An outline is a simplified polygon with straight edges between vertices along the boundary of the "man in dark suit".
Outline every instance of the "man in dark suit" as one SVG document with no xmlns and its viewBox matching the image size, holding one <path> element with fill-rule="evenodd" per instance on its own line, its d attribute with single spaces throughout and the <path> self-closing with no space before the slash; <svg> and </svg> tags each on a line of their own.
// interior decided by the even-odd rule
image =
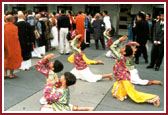
<svg viewBox="0 0 168 115">
<path fill-rule="evenodd" d="M 153 38 L 154 42 L 151 53 L 151 62 L 149 66 L 146 67 L 149 68 L 154 68 L 155 66 L 155 70 L 158 71 L 162 62 L 162 61 L 164 54 L 164 14 L 162 13 L 159 15 L 161 16 L 161 20 L 155 24 L 155 26 L 153 32 Z"/>
<path fill-rule="evenodd" d="M 138 15 L 137 13 L 137 20 L 135 29 L 137 38 L 136 39 L 136 43 L 137 41 L 140 45 L 141 46 L 137 46 L 137 51 L 135 57 L 136 60 L 135 61 L 136 64 L 139 64 L 139 58 L 141 54 L 142 53 L 143 53 L 143 57 L 144 57 L 146 63 L 148 63 L 148 59 L 146 45 L 147 41 L 149 38 L 149 28 L 148 24 L 145 20 L 145 15 L 143 13 L 139 13 Z"/>
</svg>

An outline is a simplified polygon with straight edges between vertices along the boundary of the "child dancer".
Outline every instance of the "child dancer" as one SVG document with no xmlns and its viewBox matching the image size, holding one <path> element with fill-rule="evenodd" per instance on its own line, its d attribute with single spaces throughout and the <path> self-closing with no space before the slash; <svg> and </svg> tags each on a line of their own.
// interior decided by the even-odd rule
<svg viewBox="0 0 168 115">
<path fill-rule="evenodd" d="M 115 76 L 117 81 L 115 82 L 113 86 L 112 93 L 113 97 L 115 97 L 119 100 L 122 101 L 127 98 L 127 95 L 134 101 L 137 103 L 142 103 L 146 102 L 149 103 L 153 103 L 155 107 L 160 105 L 160 97 L 156 95 L 150 94 L 145 93 L 136 91 L 133 86 L 131 82 L 130 81 L 130 74 L 129 70 L 126 66 L 125 64 L 127 61 L 126 57 L 124 56 L 131 56 L 132 54 L 132 52 L 127 51 L 129 50 L 128 46 L 125 46 L 120 49 L 119 48 L 121 44 L 121 42 L 123 42 L 128 39 L 127 38 L 125 35 L 118 40 L 115 41 L 111 47 L 111 50 L 114 55 L 115 55 L 116 59 L 116 63 L 113 67 L 113 72 Z"/>
<path fill-rule="evenodd" d="M 50 54 L 46 56 L 45 55 L 43 59 L 36 63 L 35 67 L 37 68 L 37 71 L 44 75 L 46 78 L 46 82 L 47 80 L 47 79 L 54 80 L 55 80 L 55 76 L 57 76 L 56 72 L 57 73 L 63 70 L 63 65 L 60 61 L 56 60 L 53 62 L 49 62 L 49 60 L 51 60 L 53 58 L 54 54 Z M 45 98 L 43 96 L 40 100 L 41 105 L 42 104 L 46 104 L 47 103 Z"/>
<path fill-rule="evenodd" d="M 131 77 L 131 83 L 135 84 L 144 85 L 150 85 L 154 84 L 158 85 L 162 85 L 162 82 L 157 80 L 143 80 L 139 77 L 138 70 L 136 68 L 134 60 L 135 60 L 134 57 L 135 57 L 134 55 L 136 51 L 136 47 L 132 47 L 134 46 L 138 46 L 140 45 L 136 42 L 129 42 L 127 46 L 126 44 L 127 50 L 128 53 L 129 51 L 131 55 L 129 56 L 125 56 L 127 61 L 126 60 L 126 64 L 125 62 L 127 68 L 129 69 Z"/>
<path fill-rule="evenodd" d="M 105 64 L 100 60 L 95 61 L 97 60 L 91 60 L 87 58 L 85 54 L 83 54 L 83 58 L 87 65 L 88 64 Z M 68 57 L 68 62 L 73 63 L 74 63 L 74 59 L 73 56 L 74 58 L 74 53 Z M 78 35 L 77 29 L 76 31 L 75 29 L 72 33 L 72 34 L 71 38 L 74 39 L 76 35 Z M 84 51 L 83 50 L 83 52 L 84 52 Z"/>
<path fill-rule="evenodd" d="M 73 74 L 69 72 L 65 72 L 61 77 L 59 80 L 57 76 L 55 82 L 55 84 L 51 79 L 47 79 L 47 83 L 44 87 L 44 96 L 46 99 L 48 103 L 48 104 L 45 105 L 41 107 L 41 111 L 46 111 L 44 112 L 53 111 L 93 111 L 93 108 L 91 107 L 82 107 L 74 106 L 70 104 L 69 105 L 70 96 L 70 92 L 68 86 L 72 85 L 76 83 L 76 79 L 74 75 Z"/>
<path fill-rule="evenodd" d="M 111 28 L 107 28 L 104 32 L 105 33 L 103 33 L 105 37 L 107 40 L 107 46 L 109 50 L 108 51 L 106 54 L 106 57 L 112 58 L 116 58 L 115 57 L 111 51 L 110 47 L 113 43 L 113 41 L 111 35 L 111 30 L 110 32 Z"/>
<path fill-rule="evenodd" d="M 104 78 L 110 78 L 108 79 L 112 80 L 112 74 L 100 75 L 96 75 L 92 73 L 86 63 L 83 58 L 84 52 L 83 52 L 86 47 L 86 45 L 83 41 L 82 43 L 80 39 L 82 35 L 78 35 L 72 40 L 71 45 L 72 49 L 75 53 L 74 54 L 74 64 L 75 68 L 70 72 L 73 73 L 76 77 L 78 79 L 85 80 L 89 82 L 95 82 Z"/>
</svg>

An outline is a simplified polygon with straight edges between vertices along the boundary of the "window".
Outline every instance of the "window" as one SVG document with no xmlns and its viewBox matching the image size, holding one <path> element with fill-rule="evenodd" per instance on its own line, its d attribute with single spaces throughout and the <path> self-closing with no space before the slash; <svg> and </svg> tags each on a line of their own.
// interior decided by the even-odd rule
<svg viewBox="0 0 168 115">
<path fill-rule="evenodd" d="M 94 6 L 86 5 L 85 10 L 85 12 L 87 12 L 91 14 L 91 15 L 95 15 L 96 13 L 100 13 L 100 6 Z"/>
<path fill-rule="evenodd" d="M 72 6 L 57 6 L 57 12 L 58 14 L 60 10 L 63 9 L 66 11 L 68 10 L 72 11 Z"/>
<path fill-rule="evenodd" d="M 27 9 L 24 7 L 12 7 L 12 11 L 17 11 L 15 12 L 20 11 L 25 11 Z"/>
<path fill-rule="evenodd" d="M 48 7 L 46 6 L 36 6 L 38 7 L 34 7 L 33 10 L 36 14 L 37 13 L 44 11 L 47 12 L 48 11 Z"/>
</svg>

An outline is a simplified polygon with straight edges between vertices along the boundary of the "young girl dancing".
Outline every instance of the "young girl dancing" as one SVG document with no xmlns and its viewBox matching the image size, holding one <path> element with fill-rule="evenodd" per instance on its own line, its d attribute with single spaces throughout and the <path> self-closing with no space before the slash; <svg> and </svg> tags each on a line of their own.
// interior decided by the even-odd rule
<svg viewBox="0 0 168 115">
<path fill-rule="evenodd" d="M 44 105 L 41 107 L 41 111 L 47 112 L 51 111 L 93 111 L 94 108 L 92 107 L 80 107 L 69 104 L 70 96 L 70 91 L 68 87 L 75 84 L 76 83 L 76 79 L 74 75 L 73 74 L 69 72 L 65 72 L 61 77 L 59 80 L 58 76 L 55 76 L 56 79 L 55 80 L 47 79 L 47 84 L 45 84 L 44 89 L 44 96 L 48 104 Z"/>
<path fill-rule="evenodd" d="M 130 50 L 130 46 L 128 45 L 126 45 L 120 49 L 121 42 L 123 42 L 128 39 L 125 35 L 118 40 L 115 41 L 111 47 L 111 50 L 114 55 L 115 55 L 116 59 L 116 63 L 113 67 L 113 72 L 115 76 L 117 81 L 115 82 L 113 86 L 112 93 L 113 97 L 115 97 L 119 100 L 122 101 L 127 98 L 128 95 L 134 102 L 138 103 L 142 103 L 146 102 L 149 103 L 153 103 L 155 107 L 160 105 L 160 97 L 156 95 L 150 94 L 145 93 L 136 91 L 133 86 L 131 82 L 130 81 L 130 72 L 128 68 L 127 68 L 125 63 L 127 62 L 126 56 L 131 56 L 133 52 L 129 51 Z"/>
<path fill-rule="evenodd" d="M 107 38 L 107 48 L 109 49 L 107 53 L 106 52 L 106 57 L 113 58 L 115 58 L 114 54 L 112 53 L 110 47 L 113 43 L 113 41 L 111 35 L 111 28 L 107 28 L 104 32 L 103 34 L 105 38 L 106 40 Z"/>
<path fill-rule="evenodd" d="M 50 54 L 46 56 L 43 56 L 45 57 L 41 59 L 43 60 L 38 61 L 35 66 L 37 69 L 37 71 L 44 75 L 46 78 L 46 82 L 47 80 L 47 79 L 54 80 L 55 80 L 55 76 L 57 76 L 57 73 L 62 71 L 63 69 L 63 65 L 60 61 L 56 60 L 53 62 L 48 62 L 53 58 L 54 54 Z M 41 105 L 42 104 L 46 104 L 47 103 L 45 98 L 43 96 L 40 100 Z"/>
<path fill-rule="evenodd" d="M 75 68 L 70 72 L 73 73 L 76 77 L 78 79 L 85 80 L 89 82 L 95 82 L 104 78 L 110 78 L 108 79 L 112 80 L 112 74 L 100 75 L 96 75 L 92 73 L 86 63 L 83 58 L 84 52 L 85 47 L 86 49 L 86 45 L 83 41 L 82 43 L 80 39 L 82 35 L 78 35 L 72 40 L 71 45 L 71 47 L 74 52 L 74 64 Z"/>
<path fill-rule="evenodd" d="M 162 85 L 162 82 L 157 80 L 150 80 L 142 79 L 139 77 L 138 70 L 136 69 L 134 56 L 135 58 L 134 54 L 136 53 L 136 47 L 134 46 L 138 46 L 140 45 L 136 42 L 129 42 L 127 46 L 127 52 L 129 52 L 132 54 L 129 56 L 130 55 L 126 56 L 125 55 L 127 62 L 126 60 L 126 64 L 125 62 L 127 68 L 129 69 L 131 77 L 130 76 L 131 82 L 131 83 L 141 85 L 150 85 L 154 84 L 158 85 Z"/>
</svg>

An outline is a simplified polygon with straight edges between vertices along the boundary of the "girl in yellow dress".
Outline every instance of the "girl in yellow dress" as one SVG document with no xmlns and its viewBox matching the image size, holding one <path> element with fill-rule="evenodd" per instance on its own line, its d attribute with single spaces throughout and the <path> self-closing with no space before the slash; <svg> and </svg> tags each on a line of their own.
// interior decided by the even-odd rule
<svg viewBox="0 0 168 115">
<path fill-rule="evenodd" d="M 125 47 L 120 48 L 122 42 L 123 42 L 128 39 L 127 36 L 122 36 L 124 37 L 119 38 L 119 40 L 117 40 L 112 44 L 110 48 L 111 48 L 112 53 L 115 55 L 116 59 L 116 63 L 113 67 L 113 72 L 115 76 L 117 81 L 114 83 L 112 91 L 112 96 L 117 98 L 118 100 L 122 101 L 127 98 L 128 95 L 134 102 L 138 103 L 142 103 L 146 102 L 149 103 L 153 103 L 155 107 L 156 106 L 160 106 L 160 97 L 156 95 L 152 94 L 149 94 L 141 92 L 135 90 L 134 87 L 130 81 L 130 74 L 129 70 L 126 66 L 125 64 L 126 62 L 127 61 L 125 56 L 132 56 L 135 51 L 128 45 L 123 46 Z"/>
</svg>

